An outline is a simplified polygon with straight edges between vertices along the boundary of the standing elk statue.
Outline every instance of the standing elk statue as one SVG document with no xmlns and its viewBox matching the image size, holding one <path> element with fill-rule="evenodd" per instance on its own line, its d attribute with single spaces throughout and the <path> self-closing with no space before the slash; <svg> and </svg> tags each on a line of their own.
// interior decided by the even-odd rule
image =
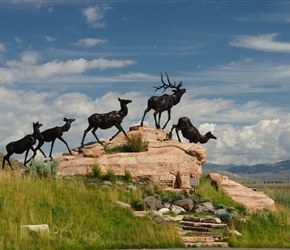
<svg viewBox="0 0 290 250">
<path fill-rule="evenodd" d="M 30 160 L 30 158 L 27 162 L 27 158 L 29 150 L 33 150 L 33 158 L 36 154 L 36 151 L 33 145 L 36 143 L 36 139 L 40 141 L 44 139 L 43 138 L 40 132 L 39 128 L 43 125 L 38 122 L 34 123 L 33 124 L 33 134 L 30 134 L 17 141 L 10 142 L 10 143 L 6 145 L 7 154 L 3 157 L 2 169 L 4 169 L 6 159 L 9 164 L 12 171 L 14 169 L 13 168 L 9 159 L 11 155 L 15 153 L 17 154 L 21 154 L 26 151 L 25 156 L 24 163 L 24 167 Z"/>
<path fill-rule="evenodd" d="M 96 139 L 98 143 L 102 144 L 102 143 L 97 136 L 95 132 L 99 128 L 104 129 L 108 129 L 114 126 L 118 129 L 118 131 L 115 135 L 110 138 L 110 141 L 122 131 L 127 138 L 129 138 L 128 137 L 123 128 L 121 124 L 123 120 L 123 119 L 128 113 L 128 109 L 127 104 L 131 103 L 133 101 L 129 100 L 117 98 L 120 103 L 121 109 L 118 111 L 112 111 L 108 113 L 102 114 L 95 113 L 91 115 L 88 119 L 89 126 L 87 128 L 84 132 L 81 144 L 81 147 L 83 147 L 85 138 L 87 133 L 93 128 L 92 133 Z"/>
<path fill-rule="evenodd" d="M 209 139 L 217 139 L 210 131 L 205 134 L 206 135 L 201 135 L 197 128 L 195 128 L 188 117 L 181 117 L 180 119 L 179 117 L 178 123 L 177 125 L 173 125 L 169 135 L 170 140 L 172 137 L 172 132 L 175 128 L 179 143 L 180 142 L 181 142 L 178 131 L 181 130 L 183 137 L 189 140 L 190 143 L 198 143 L 198 142 L 202 144 L 207 143 Z"/>
<path fill-rule="evenodd" d="M 180 82 L 177 86 L 174 82 L 172 85 L 167 74 L 166 72 L 167 80 L 168 84 L 167 85 L 164 81 L 161 73 L 161 80 L 163 84 L 162 86 L 156 87 L 154 88 L 156 88 L 155 92 L 160 89 L 163 88 L 163 93 L 167 88 L 171 88 L 173 93 L 172 95 L 164 94 L 161 96 L 152 96 L 148 101 L 147 107 L 145 111 L 141 122 L 141 126 L 143 126 L 143 122 L 146 114 L 152 109 L 155 110 L 154 114 L 153 114 L 155 122 L 156 129 L 160 129 L 160 125 L 161 113 L 165 111 L 169 112 L 168 113 L 168 119 L 162 128 L 163 129 L 164 129 L 171 118 L 171 108 L 179 103 L 183 94 L 186 92 L 186 89 L 182 88 L 182 82 Z M 157 119 L 156 117 L 158 113 L 158 122 Z"/>
<path fill-rule="evenodd" d="M 43 146 L 44 142 L 51 142 L 51 145 L 49 157 L 52 159 L 52 152 L 54 144 L 56 139 L 58 139 L 63 142 L 66 146 L 70 154 L 72 155 L 72 153 L 67 143 L 63 138 L 63 133 L 68 131 L 70 129 L 71 125 L 71 123 L 75 121 L 75 119 L 69 119 L 65 118 L 62 120 L 66 123 L 62 126 L 57 126 L 46 130 L 40 133 L 42 134 L 43 140 L 40 140 L 39 143 L 35 149 L 37 151 L 39 149 L 45 158 L 47 157 L 41 148 Z M 35 154 L 34 156 L 29 159 L 29 160 L 35 157 Z"/>
</svg>

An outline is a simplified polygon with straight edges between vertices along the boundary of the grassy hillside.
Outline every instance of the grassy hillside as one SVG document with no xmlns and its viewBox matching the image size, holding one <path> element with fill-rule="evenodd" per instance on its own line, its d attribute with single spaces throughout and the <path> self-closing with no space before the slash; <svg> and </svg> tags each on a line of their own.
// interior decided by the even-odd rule
<svg viewBox="0 0 290 250">
<path fill-rule="evenodd" d="M 23 167 L 23 164 L 17 160 L 13 159 L 13 157 L 10 157 L 9 159 L 11 163 L 13 168 L 16 169 Z M 2 170 L 2 168 L 4 154 L 0 152 L 0 166 Z M 9 168 L 10 170 L 10 167 L 7 161 L 5 163 L 5 168 Z"/>
</svg>

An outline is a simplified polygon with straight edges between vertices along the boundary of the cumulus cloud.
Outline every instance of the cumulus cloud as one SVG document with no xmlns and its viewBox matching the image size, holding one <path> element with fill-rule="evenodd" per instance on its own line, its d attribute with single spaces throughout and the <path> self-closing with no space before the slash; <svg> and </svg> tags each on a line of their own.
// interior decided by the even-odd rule
<svg viewBox="0 0 290 250">
<path fill-rule="evenodd" d="M 104 28 L 106 25 L 105 21 L 102 19 L 104 19 L 104 15 L 107 10 L 111 9 L 111 7 L 110 6 L 106 4 L 101 4 L 103 5 L 98 5 L 89 7 L 83 10 L 82 13 L 86 18 L 88 24 L 95 28 Z"/>
<path fill-rule="evenodd" d="M 61 61 L 54 60 L 43 64 L 37 64 L 42 57 L 36 52 L 25 52 L 22 56 L 20 61 L 13 60 L 7 61 L 5 65 L 7 67 L 0 68 L 0 83 L 10 83 L 19 82 L 24 80 L 47 79 L 57 76 L 63 76 L 73 74 L 73 75 L 80 74 L 92 69 L 96 69 L 119 68 L 124 67 L 135 64 L 137 62 L 130 60 L 109 60 L 101 58 L 97 59 L 94 59 L 90 61 L 83 58 L 73 60 Z"/>
<path fill-rule="evenodd" d="M 0 52 L 5 52 L 6 50 L 4 43 L 0 43 Z"/>
<path fill-rule="evenodd" d="M 42 130 L 63 124 L 63 117 L 76 119 L 71 128 L 64 136 L 71 148 L 79 147 L 84 130 L 88 127 L 87 118 L 93 113 L 104 113 L 121 108 L 117 97 L 133 100 L 129 105 L 129 113 L 124 119 L 122 125 L 126 131 L 132 126 L 140 123 L 148 98 L 139 92 L 129 92 L 123 93 L 109 92 L 99 98 L 93 99 L 84 94 L 73 92 L 40 92 L 8 89 L 0 86 L 0 133 L 5 136 L 0 137 L 0 151 L 5 152 L 5 145 L 11 141 L 19 139 L 32 132 L 32 122 L 40 121 L 43 125 Z M 170 130 L 173 124 L 176 124 L 179 116 L 188 116 L 203 135 L 210 130 L 216 136 L 218 140 L 209 140 L 204 146 L 207 150 L 207 161 L 219 164 L 253 164 L 271 162 L 276 159 L 278 160 L 289 158 L 290 140 L 290 114 L 277 116 L 271 119 L 263 119 L 244 125 L 223 121 L 214 121 L 225 108 L 231 113 L 237 113 L 243 108 L 239 105 L 230 106 L 222 105 L 220 109 L 212 112 L 212 121 L 208 122 L 210 117 L 196 111 L 202 110 L 206 113 L 217 104 L 217 100 L 208 100 L 204 99 L 195 101 L 188 99 L 189 104 L 184 106 L 180 105 L 177 112 L 176 107 L 172 109 L 172 117 L 166 129 Z M 98 138 L 107 138 L 116 133 L 117 129 L 113 127 L 106 130 L 97 129 Z M 65 145 L 58 140 L 55 144 L 55 156 L 66 150 Z M 153 111 L 149 111 L 145 118 L 145 123 L 154 128 Z M 248 105 L 249 112 L 255 113 L 256 105 Z M 94 141 L 92 134 L 88 132 L 86 142 Z M 165 111 L 162 115 L 162 125 L 167 120 L 167 114 Z M 45 152 L 49 152 L 50 144 L 46 143 L 44 147 Z M 229 100 L 218 100 L 222 103 L 233 103 Z M 23 160 L 24 155 L 14 155 L 18 159 Z M 189 105 L 195 108 L 190 110 L 185 110 Z M 173 139 L 177 140 L 175 132 Z M 269 109 L 265 105 L 264 110 Z M 181 135 L 182 141 L 186 141 Z"/>
<path fill-rule="evenodd" d="M 236 37 L 233 41 L 229 42 L 230 45 L 236 47 L 240 47 L 257 50 L 272 52 L 278 52 L 289 53 L 290 51 L 290 42 L 283 42 L 275 41 L 275 38 L 280 34 L 274 33 L 270 34 L 268 34 L 256 36 L 240 36 Z"/>
<path fill-rule="evenodd" d="M 98 44 L 104 44 L 108 41 L 106 39 L 92 38 L 84 38 L 86 39 L 81 39 L 76 42 L 75 45 L 77 46 L 88 47 L 92 47 Z"/>
</svg>

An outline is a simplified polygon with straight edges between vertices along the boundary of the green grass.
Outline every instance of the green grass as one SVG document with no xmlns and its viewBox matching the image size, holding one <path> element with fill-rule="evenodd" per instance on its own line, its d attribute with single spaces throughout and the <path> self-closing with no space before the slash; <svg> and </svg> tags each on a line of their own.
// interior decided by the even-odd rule
<svg viewBox="0 0 290 250">
<path fill-rule="evenodd" d="M 163 247 L 170 248 L 183 246 L 174 224 L 164 224 L 160 225 L 155 223 L 147 217 L 140 218 L 133 215 L 132 211 L 118 206 L 115 201 L 119 200 L 127 203 L 143 199 L 140 191 L 127 192 L 122 187 L 105 189 L 99 188 L 94 185 L 84 185 L 83 182 L 72 180 L 55 180 L 50 178 L 44 179 L 15 177 L 9 172 L 1 171 L 0 176 L 0 249 L 98 249 L 159 248 Z M 24 233 L 20 231 L 20 226 L 27 224 L 48 224 L 50 229 L 50 235 L 42 235 L 35 233 Z"/>
<path fill-rule="evenodd" d="M 120 152 L 143 152 L 148 150 L 148 141 L 143 140 L 141 136 L 131 136 L 125 144 L 113 146 L 105 145 L 104 148 L 105 152 L 109 154 Z"/>
</svg>

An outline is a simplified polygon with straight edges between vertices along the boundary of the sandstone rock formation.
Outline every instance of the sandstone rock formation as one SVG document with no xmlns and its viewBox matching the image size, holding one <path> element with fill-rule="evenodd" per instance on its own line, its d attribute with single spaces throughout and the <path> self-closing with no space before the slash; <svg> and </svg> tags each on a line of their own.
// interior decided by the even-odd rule
<svg viewBox="0 0 290 250">
<path fill-rule="evenodd" d="M 233 199 L 236 202 L 243 205 L 249 210 L 253 212 L 260 211 L 266 209 L 274 211 L 275 209 L 275 202 L 270 198 L 262 192 L 255 191 L 242 185 L 238 183 L 228 179 L 228 177 L 219 175 L 219 174 L 214 173 L 210 173 L 209 175 L 212 180 L 217 186 L 220 189 L 229 197 Z"/>
<path fill-rule="evenodd" d="M 117 175 L 124 175 L 125 171 L 129 171 L 133 177 L 149 176 L 153 180 L 158 181 L 160 185 L 171 188 L 180 188 L 184 189 L 191 188 L 189 181 L 191 177 L 200 177 L 202 174 L 202 167 L 206 160 L 206 156 L 207 150 L 199 144 L 187 143 L 183 143 L 173 140 L 167 140 L 167 135 L 169 131 L 157 129 L 153 129 L 146 127 L 134 126 L 127 133 L 128 137 L 135 136 L 140 136 L 144 140 L 148 141 L 148 151 L 137 153 L 126 153 L 105 154 L 103 146 L 97 143 L 92 143 L 86 144 L 80 153 L 80 148 L 72 149 L 73 154 L 72 156 L 67 152 L 60 158 L 59 175 L 65 175 L 86 174 L 92 172 L 93 165 L 96 164 L 100 167 L 102 172 L 105 173 L 110 169 Z M 123 134 L 120 134 L 110 142 L 106 139 L 100 139 L 104 144 L 111 145 L 125 144 L 127 140 Z"/>
</svg>

